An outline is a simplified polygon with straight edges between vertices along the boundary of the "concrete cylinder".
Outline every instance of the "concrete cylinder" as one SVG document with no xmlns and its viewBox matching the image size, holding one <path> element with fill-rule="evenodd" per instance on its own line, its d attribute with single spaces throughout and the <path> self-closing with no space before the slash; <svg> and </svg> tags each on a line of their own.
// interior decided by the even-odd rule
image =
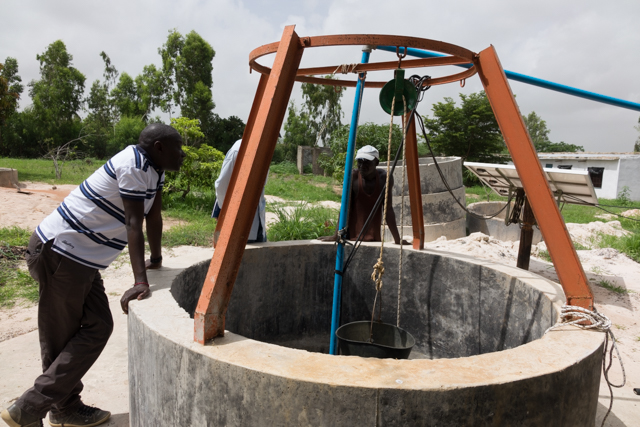
<svg viewBox="0 0 640 427">
<path fill-rule="evenodd" d="M 449 192 L 432 158 L 419 158 L 419 169 L 421 185 L 423 216 L 423 220 L 425 228 L 425 241 L 432 241 L 442 236 L 448 239 L 454 239 L 466 236 L 465 212 L 455 199 L 465 206 L 465 187 L 463 186 L 461 157 L 435 157 L 442 174 L 453 194 Z M 403 175 L 405 171 L 403 162 L 399 161 L 393 174 L 394 182 L 392 191 L 393 199 L 392 205 L 400 233 L 408 240 L 412 240 L 412 223 L 408 187 L 405 176 L 404 199 L 404 220 L 401 228 L 402 184 Z M 384 234 L 386 240 L 392 240 L 391 234 L 387 228 Z M 386 170 L 386 161 L 377 167 Z"/>
<path fill-rule="evenodd" d="M 436 251 L 404 251 L 400 325 L 417 339 L 410 361 L 328 355 L 335 245 L 311 240 L 247 245 L 226 316 L 226 335 L 201 346 L 193 341 L 194 322 L 192 318 L 208 268 L 207 260 L 184 270 L 168 269 L 149 271 L 150 281 L 157 284 L 150 299 L 131 302 L 128 320 L 129 348 L 130 426 L 243 426 L 288 425 L 337 426 L 371 425 L 376 426 L 435 425 L 443 426 L 542 425 L 564 426 L 593 425 L 596 413 L 604 334 L 572 328 L 544 333 L 556 320 L 565 296 L 558 284 L 517 268 Z M 374 243 L 364 243 L 344 277 L 341 323 L 370 319 L 375 290 L 369 276 L 380 247 Z M 393 245 L 384 250 L 385 273 L 383 291 L 382 320 L 395 325 L 399 249 Z"/>
<path fill-rule="evenodd" d="M 468 205 L 467 209 L 472 212 L 484 216 L 491 216 L 503 209 L 498 215 L 493 218 L 488 219 L 478 218 L 467 213 L 466 222 L 466 226 L 469 233 L 480 232 L 502 241 L 520 241 L 521 230 L 518 224 L 505 225 L 505 216 L 508 209 L 504 209 L 506 202 L 495 201 L 497 202 L 479 202 Z M 542 236 L 540 231 L 537 227 L 533 227 L 534 231 L 531 244 L 535 245 L 542 241 Z"/>
<path fill-rule="evenodd" d="M 18 179 L 18 173 L 17 169 L 5 168 L 0 168 L 0 187 L 16 188 L 19 182 Z"/>
</svg>

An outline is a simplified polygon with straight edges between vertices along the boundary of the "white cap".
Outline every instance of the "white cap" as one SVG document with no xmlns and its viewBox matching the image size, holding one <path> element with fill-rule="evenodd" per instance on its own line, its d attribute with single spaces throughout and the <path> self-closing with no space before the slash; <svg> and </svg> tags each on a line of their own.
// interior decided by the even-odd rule
<svg viewBox="0 0 640 427">
<path fill-rule="evenodd" d="M 359 149 L 356 154 L 355 158 L 358 159 L 370 160 L 379 159 L 379 154 L 378 150 L 374 147 L 370 145 L 366 145 Z"/>
</svg>

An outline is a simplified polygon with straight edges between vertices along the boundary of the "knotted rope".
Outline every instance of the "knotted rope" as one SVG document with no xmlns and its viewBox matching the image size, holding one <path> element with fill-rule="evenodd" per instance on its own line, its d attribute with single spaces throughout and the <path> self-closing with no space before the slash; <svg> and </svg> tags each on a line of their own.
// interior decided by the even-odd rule
<svg viewBox="0 0 640 427">
<path fill-rule="evenodd" d="M 342 74 L 353 73 L 357 72 L 355 70 L 359 64 L 358 63 L 354 63 L 350 64 L 340 64 L 332 74 L 340 73 Z"/>
<path fill-rule="evenodd" d="M 610 392 L 610 402 L 608 410 L 603 419 L 601 426 L 604 426 L 605 422 L 611 411 L 613 403 L 613 392 L 612 387 L 619 388 L 623 387 L 626 383 L 626 374 L 619 350 L 617 346 L 615 337 L 611 328 L 611 320 L 605 315 L 594 310 L 592 311 L 579 306 L 565 305 L 561 308 L 560 321 L 546 330 L 545 334 L 562 326 L 575 326 L 584 329 L 596 329 L 594 330 L 605 332 L 605 344 L 603 350 L 603 359 L 602 363 L 603 373 Z M 613 362 L 613 350 L 615 349 L 623 375 L 622 383 L 617 385 L 612 383 L 609 378 L 609 371 Z M 613 344 L 609 349 L 609 340 Z"/>
</svg>

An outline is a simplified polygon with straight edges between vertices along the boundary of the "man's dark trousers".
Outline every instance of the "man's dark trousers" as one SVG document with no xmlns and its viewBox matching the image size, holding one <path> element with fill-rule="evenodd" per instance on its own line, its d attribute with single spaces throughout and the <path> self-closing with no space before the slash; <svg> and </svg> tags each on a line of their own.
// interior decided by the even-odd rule
<svg viewBox="0 0 640 427">
<path fill-rule="evenodd" d="M 113 329 L 113 320 L 99 270 L 78 263 L 52 250 L 53 240 L 43 243 L 35 232 L 31 237 L 26 255 L 27 264 L 31 275 L 39 284 L 39 297 L 38 322 L 43 372 L 34 382 L 34 386 L 25 392 L 16 403 L 18 407 L 32 414 L 44 417 L 49 410 L 56 415 L 68 415 L 75 412 L 81 404 L 80 396 L 83 386 L 81 379 L 94 363 L 104 348 Z"/>
</svg>

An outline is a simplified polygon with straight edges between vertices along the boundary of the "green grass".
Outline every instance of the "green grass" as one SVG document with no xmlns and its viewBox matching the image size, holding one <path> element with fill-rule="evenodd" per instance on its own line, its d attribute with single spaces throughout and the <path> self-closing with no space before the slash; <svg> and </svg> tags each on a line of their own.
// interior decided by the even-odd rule
<svg viewBox="0 0 640 427">
<path fill-rule="evenodd" d="M 299 175 L 295 164 L 290 162 L 284 162 L 270 167 L 269 177 L 265 189 L 265 194 L 277 196 L 287 200 L 304 201 L 309 203 L 326 200 L 335 201 L 340 201 L 341 197 L 341 190 L 334 190 L 334 186 L 341 187 L 341 183 L 333 178 L 314 175 Z"/>
<path fill-rule="evenodd" d="M 22 301 L 35 302 L 38 300 L 38 285 L 31 277 L 29 273 L 19 268 L 22 260 L 24 259 L 22 254 L 27 245 L 32 232 L 27 230 L 16 227 L 0 229 L 0 307 L 11 308 Z"/>
<path fill-rule="evenodd" d="M 184 245 L 199 246 L 213 246 L 213 233 L 215 229 L 216 220 L 210 217 L 215 200 L 215 193 L 212 182 L 212 188 L 208 189 L 197 189 L 191 192 L 183 199 L 180 192 L 168 194 L 163 194 L 163 216 L 182 220 L 188 223 L 172 227 L 170 230 L 163 232 L 162 244 L 167 247 L 171 247 Z"/>
<path fill-rule="evenodd" d="M 631 292 L 627 289 L 621 286 L 617 286 L 612 284 L 612 283 L 607 280 L 601 280 L 596 283 L 597 285 L 615 293 L 620 294 L 627 294 Z"/>
<path fill-rule="evenodd" d="M 212 218 L 201 218 L 193 220 L 186 224 L 172 227 L 170 230 L 163 232 L 162 243 L 163 247 L 172 247 L 185 245 L 207 247 L 213 247 L 213 237 L 216 224 L 216 220 Z"/>
<path fill-rule="evenodd" d="M 544 250 L 540 251 L 538 257 L 550 263 L 552 263 L 552 260 L 548 251 Z"/>
<path fill-rule="evenodd" d="M 289 212 L 283 207 L 275 206 L 271 207 L 279 219 L 268 228 L 268 241 L 299 240 L 314 239 L 322 236 L 333 235 L 338 217 L 338 210 L 321 207 L 311 207 L 305 203 L 299 203 Z"/>
<path fill-rule="evenodd" d="M 509 198 L 503 197 L 498 195 L 487 187 L 481 186 L 475 186 L 471 187 L 466 187 L 465 191 L 466 195 L 466 200 L 467 204 L 479 202 L 496 201 L 505 201 Z"/>
<path fill-rule="evenodd" d="M 18 177 L 20 181 L 42 182 L 50 184 L 73 184 L 78 185 L 105 163 L 105 161 L 92 159 L 74 160 L 65 162 L 62 168 L 62 172 L 61 179 L 57 180 L 55 177 L 55 170 L 52 160 L 38 159 L 24 159 L 0 158 L 0 167 L 18 169 Z"/>
</svg>

